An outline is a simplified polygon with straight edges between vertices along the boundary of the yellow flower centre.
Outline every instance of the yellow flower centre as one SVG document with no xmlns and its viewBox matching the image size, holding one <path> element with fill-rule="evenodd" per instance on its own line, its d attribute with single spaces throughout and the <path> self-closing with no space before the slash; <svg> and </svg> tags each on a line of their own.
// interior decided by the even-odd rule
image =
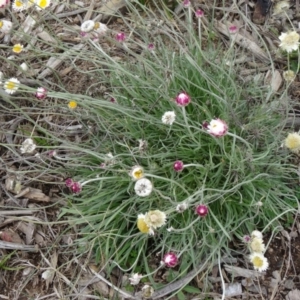
<svg viewBox="0 0 300 300">
<path fill-rule="evenodd" d="M 16 0 L 14 3 L 16 7 L 22 7 L 24 5 L 22 1 Z"/>
<path fill-rule="evenodd" d="M 3 26 L 3 21 L 0 21 L 0 28 L 4 27 Z"/>
<path fill-rule="evenodd" d="M 6 83 L 5 86 L 6 89 L 11 90 L 15 89 L 16 85 L 17 84 L 11 81 L 10 81 Z"/>
<path fill-rule="evenodd" d="M 47 2 L 47 0 L 42 0 L 39 2 L 39 6 L 44 9 L 47 5 L 48 0 Z"/>
<path fill-rule="evenodd" d="M 75 109 L 77 106 L 77 102 L 75 101 L 71 101 L 68 103 L 68 107 L 71 109 Z"/>
<path fill-rule="evenodd" d="M 253 265 L 257 268 L 259 268 L 263 266 L 263 260 L 259 257 L 254 257 L 253 260 Z"/>
<path fill-rule="evenodd" d="M 141 179 L 143 176 L 143 170 L 141 169 L 139 169 L 133 172 L 133 177 L 136 179 Z"/>
<path fill-rule="evenodd" d="M 100 22 L 96 22 L 94 26 L 95 31 L 96 30 L 101 26 Z"/>
<path fill-rule="evenodd" d="M 13 46 L 13 50 L 12 51 L 16 53 L 20 53 L 22 51 L 23 47 L 21 44 L 17 44 Z"/>
<path fill-rule="evenodd" d="M 140 231 L 140 232 L 145 233 L 149 233 L 149 228 L 143 218 L 139 218 L 137 221 L 137 226 Z"/>
</svg>

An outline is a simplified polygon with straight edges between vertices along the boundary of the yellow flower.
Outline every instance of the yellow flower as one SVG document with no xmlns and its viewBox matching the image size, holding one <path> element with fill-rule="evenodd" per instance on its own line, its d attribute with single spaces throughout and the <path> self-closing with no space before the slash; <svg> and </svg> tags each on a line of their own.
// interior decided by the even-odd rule
<svg viewBox="0 0 300 300">
<path fill-rule="evenodd" d="M 77 107 L 77 102 L 73 100 L 72 100 L 68 103 L 68 107 L 71 109 L 76 109 Z"/>
<path fill-rule="evenodd" d="M 144 214 L 140 214 L 138 215 L 137 226 L 140 231 L 140 232 L 152 235 L 153 234 L 154 234 L 153 230 L 149 227 L 145 221 L 145 216 Z"/>
<path fill-rule="evenodd" d="M 23 45 L 21 44 L 15 44 L 13 47 L 12 51 L 15 53 L 21 53 L 23 49 Z"/>
<path fill-rule="evenodd" d="M 269 265 L 267 258 L 262 255 L 264 254 L 253 252 L 249 257 L 249 258 L 255 269 L 261 272 L 267 270 L 267 269 Z"/>
<path fill-rule="evenodd" d="M 37 7 L 36 5 L 37 10 L 41 10 L 46 8 L 50 5 L 51 1 L 52 0 L 37 0 L 36 3 Z"/>
<path fill-rule="evenodd" d="M 134 180 L 138 180 L 144 177 L 144 171 L 142 167 L 140 166 L 135 166 L 131 169 L 130 174 L 130 175 Z"/>
<path fill-rule="evenodd" d="M 254 252 L 259 252 L 261 253 L 265 251 L 265 246 L 263 240 L 260 238 L 254 237 L 251 242 L 250 245 L 251 251 Z"/>
<path fill-rule="evenodd" d="M 148 225 L 148 227 L 156 229 L 162 226 L 166 223 L 166 214 L 163 212 L 159 210 L 155 210 L 147 212 L 144 219 L 146 224 Z"/>
<path fill-rule="evenodd" d="M 14 1 L 12 6 L 13 10 L 17 11 L 21 11 L 27 9 L 27 4 L 24 2 L 26 1 L 16 0 Z"/>
<path fill-rule="evenodd" d="M 285 140 L 285 146 L 290 150 L 295 153 L 298 153 L 300 149 L 300 135 L 297 133 L 289 133 L 287 138 Z"/>
</svg>

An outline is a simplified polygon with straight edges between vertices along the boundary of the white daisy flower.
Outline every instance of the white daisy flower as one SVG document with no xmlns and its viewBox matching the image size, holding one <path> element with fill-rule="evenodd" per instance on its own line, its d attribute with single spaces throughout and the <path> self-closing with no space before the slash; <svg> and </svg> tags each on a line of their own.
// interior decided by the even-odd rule
<svg viewBox="0 0 300 300">
<path fill-rule="evenodd" d="M 277 2 L 274 6 L 273 13 L 273 15 L 277 15 L 282 13 L 289 9 L 290 4 L 289 2 L 284 0 L 284 1 Z"/>
<path fill-rule="evenodd" d="M 167 218 L 165 213 L 159 210 L 154 210 L 146 213 L 145 218 L 144 220 L 149 227 L 152 228 L 156 229 L 162 226 L 166 223 L 166 218 Z"/>
<path fill-rule="evenodd" d="M 143 197 L 145 197 L 151 194 L 153 187 L 153 186 L 150 180 L 146 178 L 141 178 L 143 179 L 139 179 L 135 184 L 134 189 L 137 195 Z"/>
<path fill-rule="evenodd" d="M 265 250 L 265 246 L 263 240 L 263 239 L 255 237 L 254 237 L 251 242 L 250 245 L 251 251 L 254 252 L 258 252 L 263 253 Z"/>
<path fill-rule="evenodd" d="M 84 22 L 83 22 L 81 26 L 81 31 L 84 32 L 90 32 L 94 29 L 95 23 L 93 20 L 88 20 Z"/>
<path fill-rule="evenodd" d="M 8 33 L 11 31 L 13 24 L 12 22 L 4 19 L 3 19 L 1 20 L 0 21 L 0 32 L 7 34 Z"/>
<path fill-rule="evenodd" d="M 8 3 L 10 1 L 6 0 L 0 0 L 0 8 L 4 8 Z"/>
<path fill-rule="evenodd" d="M 256 238 L 254 237 L 261 239 L 262 239 L 263 236 L 261 232 L 257 230 L 253 230 L 255 231 L 252 231 L 251 236 L 252 238 Z"/>
<path fill-rule="evenodd" d="M 134 180 L 138 180 L 144 177 L 144 171 L 142 167 L 140 166 L 134 166 L 131 170 L 129 174 L 132 178 Z"/>
<path fill-rule="evenodd" d="M 108 30 L 108 28 L 105 24 L 98 22 L 97 21 L 94 25 L 94 28 L 93 28 L 95 31 L 96 32 L 100 35 L 104 35 Z"/>
<path fill-rule="evenodd" d="M 32 139 L 31 138 L 27 138 L 22 144 L 22 145 L 20 149 L 21 153 L 23 154 L 27 153 L 31 153 L 35 150 L 36 146 L 36 145 Z"/>
<path fill-rule="evenodd" d="M 292 32 L 282 33 L 279 37 L 279 38 L 281 42 L 279 46 L 280 48 L 288 53 L 298 49 L 299 47 L 299 38 L 300 38 L 299 34 L 295 31 L 290 31 Z"/>
<path fill-rule="evenodd" d="M 254 269 L 260 271 L 258 272 L 266 271 L 268 269 L 269 265 L 268 261 L 266 257 L 264 257 L 264 255 L 260 253 L 254 252 L 249 257 L 250 261 L 253 265 Z"/>
<path fill-rule="evenodd" d="M 168 125 L 172 125 L 175 120 L 176 116 L 175 112 L 173 111 L 167 111 L 167 113 L 166 111 L 162 117 L 162 123 Z"/>
<path fill-rule="evenodd" d="M 36 8 L 38 10 L 42 10 L 50 6 L 51 2 L 51 0 L 35 0 Z"/>
<path fill-rule="evenodd" d="M 142 277 L 142 275 L 137 273 L 135 273 L 131 275 L 129 279 L 131 285 L 135 285 L 139 284 L 140 281 Z"/>
<path fill-rule="evenodd" d="M 5 81 L 4 85 L 4 89 L 6 93 L 11 94 L 15 93 L 18 90 L 20 82 L 18 79 L 14 78 L 10 78 L 9 80 Z"/>
<path fill-rule="evenodd" d="M 19 0 L 15 0 L 12 5 L 13 10 L 19 12 L 27 9 L 27 1 Z"/>
</svg>

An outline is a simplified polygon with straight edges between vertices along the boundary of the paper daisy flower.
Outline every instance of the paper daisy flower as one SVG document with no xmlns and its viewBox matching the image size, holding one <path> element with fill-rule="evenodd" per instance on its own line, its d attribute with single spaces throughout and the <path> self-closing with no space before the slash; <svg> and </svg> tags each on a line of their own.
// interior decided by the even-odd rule
<svg viewBox="0 0 300 300">
<path fill-rule="evenodd" d="M 137 273 L 132 274 L 129 278 L 129 280 L 131 285 L 135 285 L 139 284 L 140 281 L 142 277 L 142 275 Z"/>
<path fill-rule="evenodd" d="M 73 100 L 71 100 L 70 102 L 69 100 L 68 106 L 71 110 L 72 108 L 72 110 L 77 108 L 77 102 Z"/>
<path fill-rule="evenodd" d="M 77 194 L 81 192 L 82 188 L 81 184 L 78 182 L 73 182 L 70 187 L 70 191 L 71 189 L 72 193 Z"/>
<path fill-rule="evenodd" d="M 181 203 L 176 206 L 176 211 L 180 213 L 182 213 L 188 208 L 188 204 L 185 202 Z"/>
<path fill-rule="evenodd" d="M 108 31 L 108 27 L 104 24 L 99 22 L 96 22 L 94 26 L 94 28 L 95 32 L 99 34 L 99 35 L 103 35 Z"/>
<path fill-rule="evenodd" d="M 143 299 L 147 299 L 151 298 L 152 294 L 153 296 L 154 291 L 153 287 L 152 287 L 148 285 L 144 285 L 141 291 L 142 297 Z"/>
<path fill-rule="evenodd" d="M 252 252 L 256 252 L 263 253 L 265 250 L 265 246 L 263 240 L 263 239 L 255 237 L 251 240 L 250 244 L 250 248 Z"/>
<path fill-rule="evenodd" d="M 166 223 L 166 214 L 163 212 L 159 210 L 154 210 L 146 213 L 145 218 L 144 220 L 149 227 L 152 228 L 156 229 L 162 226 Z"/>
<path fill-rule="evenodd" d="M 284 142 L 285 146 L 291 151 L 295 153 L 298 153 L 300 150 L 300 136 L 299 134 L 295 132 L 296 133 L 289 133 L 287 137 Z"/>
<path fill-rule="evenodd" d="M 0 8 L 4 8 L 8 3 L 10 1 L 6 0 L 0 0 Z"/>
<path fill-rule="evenodd" d="M 274 3 L 273 15 L 277 15 L 282 13 L 289 9 L 290 4 L 289 2 L 284 0 L 285 1 L 280 1 L 275 4 Z"/>
<path fill-rule="evenodd" d="M 12 5 L 13 10 L 16 11 L 22 11 L 27 9 L 27 1 L 17 0 L 15 0 Z"/>
<path fill-rule="evenodd" d="M 19 44 L 15 44 L 12 49 L 13 52 L 19 54 L 17 53 L 21 53 L 23 49 L 24 46 L 23 45 L 18 43 Z"/>
<path fill-rule="evenodd" d="M 153 187 L 153 186 L 150 180 L 146 178 L 143 178 L 136 181 L 134 188 L 135 191 L 137 195 L 141 197 L 145 197 L 151 194 Z"/>
<path fill-rule="evenodd" d="M 166 265 L 168 267 L 175 267 L 178 263 L 178 258 L 176 254 L 172 252 L 170 252 L 165 254 L 162 260 L 162 263 Z"/>
<path fill-rule="evenodd" d="M 191 97 L 185 92 L 180 92 L 182 93 L 179 93 L 175 99 L 176 102 L 178 106 L 182 106 L 183 107 L 188 105 L 191 101 Z"/>
<path fill-rule="evenodd" d="M 94 29 L 95 23 L 93 20 L 86 20 L 88 21 L 84 21 L 81 26 L 81 31 L 87 33 L 87 32 L 91 32 Z"/>
<path fill-rule="evenodd" d="M 45 98 L 47 94 L 47 90 L 43 87 L 39 87 L 38 89 L 37 87 L 37 90 L 35 94 L 35 97 L 40 100 Z"/>
<path fill-rule="evenodd" d="M 167 111 L 167 113 L 166 111 L 162 117 L 162 123 L 168 125 L 172 125 L 175 120 L 176 116 L 175 112 L 173 111 Z"/>
<path fill-rule="evenodd" d="M 141 233 L 150 234 L 148 235 L 153 235 L 154 233 L 153 229 L 150 227 L 148 225 L 145 220 L 145 215 L 143 214 L 139 214 L 138 217 L 137 222 L 137 226 Z"/>
<path fill-rule="evenodd" d="M 11 31 L 13 24 L 11 21 L 6 20 L 2 19 L 1 21 L 0 19 L 0 32 L 7 34 L 8 33 Z"/>
<path fill-rule="evenodd" d="M 51 2 L 51 0 L 35 0 L 36 8 L 38 10 L 42 10 L 50 6 Z"/>
<path fill-rule="evenodd" d="M 282 34 L 278 37 L 281 42 L 279 46 L 281 49 L 289 53 L 293 51 L 298 49 L 299 45 L 299 38 L 300 38 L 299 34 L 295 31 L 291 31 L 286 33 L 280 33 Z"/>
<path fill-rule="evenodd" d="M 18 79 L 14 78 L 10 78 L 9 80 L 5 81 L 4 85 L 4 89 L 6 93 L 11 94 L 15 93 L 18 89 L 19 88 L 20 82 Z"/>
<path fill-rule="evenodd" d="M 283 72 L 283 78 L 286 80 L 284 81 L 290 82 L 294 81 L 296 77 L 295 72 L 291 70 L 286 70 L 288 71 Z"/>
<path fill-rule="evenodd" d="M 256 230 L 254 230 L 253 232 L 252 230 L 251 236 L 252 240 L 253 238 L 257 238 L 262 239 L 263 237 L 262 233 L 260 231 Z"/>
<path fill-rule="evenodd" d="M 142 167 L 140 166 L 134 166 L 131 170 L 129 174 L 132 178 L 134 180 L 138 180 L 144 177 L 144 171 Z"/>
<path fill-rule="evenodd" d="M 213 136 L 217 137 L 221 137 L 225 135 L 227 135 L 226 134 L 228 130 L 228 125 L 222 120 L 218 118 L 219 119 L 214 119 L 208 124 L 204 124 L 204 128 L 206 128 L 208 133 L 212 135 Z"/>
<path fill-rule="evenodd" d="M 35 150 L 36 146 L 36 145 L 33 140 L 34 139 L 28 138 L 22 143 L 22 145 L 20 149 L 21 153 L 23 154 L 27 153 L 31 153 Z"/>
<path fill-rule="evenodd" d="M 254 269 L 260 271 L 260 272 L 265 271 L 266 271 L 269 265 L 268 261 L 266 257 L 264 257 L 264 255 L 260 253 L 255 252 L 251 254 L 250 253 L 249 259 L 250 261 L 253 265 Z"/>
</svg>

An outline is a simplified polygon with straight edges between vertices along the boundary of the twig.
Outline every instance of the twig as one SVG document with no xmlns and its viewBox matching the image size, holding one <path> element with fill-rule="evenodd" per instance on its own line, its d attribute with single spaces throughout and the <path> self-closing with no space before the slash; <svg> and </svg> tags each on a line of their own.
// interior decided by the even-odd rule
<svg viewBox="0 0 300 300">
<path fill-rule="evenodd" d="M 0 249 L 8 249 L 21 250 L 31 252 L 38 252 L 38 246 L 25 245 L 21 244 L 8 242 L 4 241 L 0 241 Z"/>
<path fill-rule="evenodd" d="M 10 211 L 0 211 L 0 216 L 4 216 L 5 214 L 5 216 L 18 215 L 23 215 L 32 214 L 36 211 L 33 210 L 12 210 Z M 39 210 L 35 210 L 37 211 Z"/>
</svg>

